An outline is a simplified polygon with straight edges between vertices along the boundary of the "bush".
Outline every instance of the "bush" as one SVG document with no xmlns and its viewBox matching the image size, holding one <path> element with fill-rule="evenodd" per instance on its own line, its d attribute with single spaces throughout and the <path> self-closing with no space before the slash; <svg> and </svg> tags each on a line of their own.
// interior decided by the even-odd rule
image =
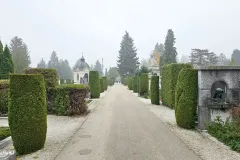
<svg viewBox="0 0 240 160">
<path fill-rule="evenodd" d="M 62 115 L 79 115 L 87 113 L 88 108 L 85 101 L 86 96 L 88 92 L 88 86 L 80 84 L 65 84 L 59 86 L 55 89 L 52 90 L 53 97 L 53 101 L 52 108 L 51 110 L 53 114 Z"/>
<path fill-rule="evenodd" d="M 182 69 L 179 74 L 176 90 L 175 105 L 175 115 L 178 126 L 185 128 L 193 128 L 195 125 L 195 121 L 197 106 L 197 84 L 198 86 L 197 79 L 198 79 L 197 74 L 197 70 L 189 69 Z"/>
<path fill-rule="evenodd" d="M 100 86 L 99 75 L 98 71 L 90 71 L 89 74 L 89 83 L 91 94 L 91 98 L 99 98 L 100 96 Z"/>
<path fill-rule="evenodd" d="M 0 80 L 0 114 L 6 114 L 8 111 L 8 92 L 9 84 L 9 80 Z"/>
<path fill-rule="evenodd" d="M 56 88 L 59 84 L 59 77 L 57 72 L 56 69 L 48 68 L 28 68 L 30 69 L 25 69 L 25 73 L 28 74 L 42 74 L 44 78 L 47 91 L 52 88 Z"/>
<path fill-rule="evenodd" d="M 150 89 L 151 91 L 151 103 L 154 104 L 159 105 L 159 76 L 152 76 L 151 79 Z"/>
<path fill-rule="evenodd" d="M 69 79 L 67 79 L 66 82 L 66 84 L 73 84 L 73 80 Z"/>
<path fill-rule="evenodd" d="M 27 154 L 43 148 L 46 139 L 47 125 L 46 96 L 45 85 L 43 75 L 10 75 L 9 101 L 9 114 L 8 112 L 9 117 L 8 119 L 12 138 L 14 147 L 17 153 L 21 155 L 22 154 Z"/>
<path fill-rule="evenodd" d="M 148 77 L 148 73 L 141 73 L 140 78 L 140 96 L 148 95 L 149 86 Z"/>
<path fill-rule="evenodd" d="M 0 127 L 0 140 L 2 140 L 10 136 L 11 136 L 9 127 Z"/>
<path fill-rule="evenodd" d="M 175 102 L 175 91 L 178 78 L 179 72 L 184 68 L 191 68 L 191 65 L 187 64 L 167 64 L 169 65 L 165 65 L 162 70 L 161 89 L 161 95 L 163 102 L 163 104 L 171 108 L 174 108 Z"/>
<path fill-rule="evenodd" d="M 138 93 L 139 89 L 139 77 L 138 76 L 134 76 L 133 79 L 133 91 L 134 93 Z"/>
<path fill-rule="evenodd" d="M 114 80 L 115 82 L 114 78 L 115 79 L 114 77 L 110 77 L 109 79 L 108 77 L 108 85 L 110 86 L 114 85 Z"/>
<path fill-rule="evenodd" d="M 240 128 L 233 122 L 226 121 L 225 123 L 219 118 L 221 117 L 217 117 L 214 121 L 209 123 L 207 129 L 208 129 L 208 133 L 227 145 L 233 150 L 240 152 Z"/>
<path fill-rule="evenodd" d="M 123 78 L 122 84 L 125 86 L 129 85 L 128 84 L 128 77 L 124 77 L 126 78 Z"/>
<path fill-rule="evenodd" d="M 133 78 L 134 77 L 130 76 L 127 78 L 127 82 L 129 90 L 133 90 Z"/>
<path fill-rule="evenodd" d="M 101 93 L 105 92 L 104 91 L 104 79 L 102 78 L 100 78 L 100 83 Z"/>
</svg>

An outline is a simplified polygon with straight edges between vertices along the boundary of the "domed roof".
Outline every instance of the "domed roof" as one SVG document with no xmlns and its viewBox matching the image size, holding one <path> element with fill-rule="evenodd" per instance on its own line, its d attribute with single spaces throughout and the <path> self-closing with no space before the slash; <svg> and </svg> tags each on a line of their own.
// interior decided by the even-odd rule
<svg viewBox="0 0 240 160">
<path fill-rule="evenodd" d="M 85 62 L 85 58 L 82 56 L 83 57 L 79 59 L 76 63 L 73 68 L 73 70 L 80 70 L 81 71 L 85 69 L 90 69 L 89 65 Z"/>
</svg>

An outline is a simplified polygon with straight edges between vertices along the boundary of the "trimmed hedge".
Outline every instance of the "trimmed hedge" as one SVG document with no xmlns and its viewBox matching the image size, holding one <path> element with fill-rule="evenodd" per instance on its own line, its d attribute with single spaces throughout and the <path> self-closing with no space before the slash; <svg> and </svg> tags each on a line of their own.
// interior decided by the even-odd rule
<svg viewBox="0 0 240 160">
<path fill-rule="evenodd" d="M 98 71 L 90 71 L 89 74 L 89 85 L 91 93 L 91 98 L 99 98 L 100 96 L 100 84 L 99 75 Z"/>
<path fill-rule="evenodd" d="M 126 78 L 123 78 L 122 84 L 125 86 L 129 85 L 128 84 L 128 77 L 124 77 Z"/>
<path fill-rule="evenodd" d="M 195 119 L 197 107 L 197 90 L 198 86 L 197 81 L 198 77 L 197 76 L 197 71 L 192 69 L 182 69 L 180 73 L 179 72 L 179 76 L 177 84 L 175 102 L 175 115 L 178 126 L 185 128 L 194 128 L 195 124 Z"/>
<path fill-rule="evenodd" d="M 106 77 L 102 77 L 103 80 L 104 90 L 107 90 L 108 86 L 107 78 Z"/>
<path fill-rule="evenodd" d="M 140 76 L 140 96 L 143 96 L 148 94 L 149 86 L 148 77 L 148 73 L 141 73 Z"/>
<path fill-rule="evenodd" d="M 139 89 L 139 77 L 138 76 L 134 76 L 133 79 L 133 91 L 134 93 L 138 93 Z"/>
<path fill-rule="evenodd" d="M 104 91 L 104 79 L 102 78 L 100 78 L 100 83 L 101 93 L 105 92 Z"/>
<path fill-rule="evenodd" d="M 154 104 L 158 105 L 160 104 L 159 100 L 160 102 L 159 97 L 159 76 L 152 76 L 151 79 L 150 89 L 151 93 L 151 103 Z"/>
<path fill-rule="evenodd" d="M 110 86 L 114 85 L 114 81 L 116 81 L 114 79 L 116 78 L 112 77 L 108 79 L 108 85 Z"/>
<path fill-rule="evenodd" d="M 62 115 L 79 115 L 87 113 L 88 108 L 86 104 L 85 99 L 89 89 L 88 86 L 81 84 L 62 84 L 64 85 L 60 85 L 56 88 L 51 90 L 53 98 L 52 99 L 52 106 L 51 110 L 53 114 Z"/>
<path fill-rule="evenodd" d="M 165 105 L 171 108 L 174 108 L 175 102 L 175 91 L 178 78 L 179 72 L 184 68 L 192 68 L 191 65 L 187 64 L 167 64 L 169 65 L 165 65 L 162 70 L 161 89 L 161 96 L 163 101 L 163 105 Z"/>
<path fill-rule="evenodd" d="M 65 80 L 64 79 L 60 79 L 60 84 L 64 84 Z"/>
<path fill-rule="evenodd" d="M 131 76 L 130 75 L 127 79 L 127 83 L 129 90 L 133 90 L 133 77 Z"/>
<path fill-rule="evenodd" d="M 9 80 L 0 80 L 0 114 L 6 114 L 8 111 L 8 92 L 9 84 Z"/>
<path fill-rule="evenodd" d="M 42 74 L 44 78 L 46 86 L 47 91 L 52 88 L 56 88 L 59 84 L 59 77 L 56 69 L 48 68 L 28 68 L 30 69 L 25 69 L 25 73 L 28 74 Z"/>
<path fill-rule="evenodd" d="M 44 147 L 45 139 L 46 141 L 47 123 L 46 91 L 45 86 L 44 79 L 42 75 L 10 75 L 9 101 L 9 110 L 8 117 L 10 129 L 14 147 L 17 153 L 21 155 L 22 154 L 27 154 L 38 150 Z"/>
</svg>

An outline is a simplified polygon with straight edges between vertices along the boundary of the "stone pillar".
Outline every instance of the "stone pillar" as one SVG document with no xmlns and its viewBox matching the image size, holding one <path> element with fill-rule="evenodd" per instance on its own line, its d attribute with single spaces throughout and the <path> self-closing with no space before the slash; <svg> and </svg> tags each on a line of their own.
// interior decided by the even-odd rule
<svg viewBox="0 0 240 160">
<path fill-rule="evenodd" d="M 210 111 L 208 107 L 207 106 L 207 98 L 210 97 L 211 97 L 211 90 L 209 88 L 205 87 L 205 84 L 209 82 L 206 82 L 206 79 L 204 79 L 204 75 L 202 75 L 202 71 L 200 69 L 198 72 L 198 128 L 202 130 L 206 129 L 206 123 L 209 122 L 210 118 Z"/>
</svg>

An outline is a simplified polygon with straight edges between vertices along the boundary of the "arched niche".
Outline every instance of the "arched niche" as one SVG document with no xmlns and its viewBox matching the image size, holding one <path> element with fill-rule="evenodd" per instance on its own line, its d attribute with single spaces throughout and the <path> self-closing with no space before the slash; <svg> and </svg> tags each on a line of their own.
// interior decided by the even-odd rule
<svg viewBox="0 0 240 160">
<path fill-rule="evenodd" d="M 228 86 L 226 82 L 222 81 L 217 81 L 213 83 L 211 89 L 211 98 L 215 100 L 215 102 L 218 101 L 226 102 L 227 100 L 227 96 Z"/>
</svg>

